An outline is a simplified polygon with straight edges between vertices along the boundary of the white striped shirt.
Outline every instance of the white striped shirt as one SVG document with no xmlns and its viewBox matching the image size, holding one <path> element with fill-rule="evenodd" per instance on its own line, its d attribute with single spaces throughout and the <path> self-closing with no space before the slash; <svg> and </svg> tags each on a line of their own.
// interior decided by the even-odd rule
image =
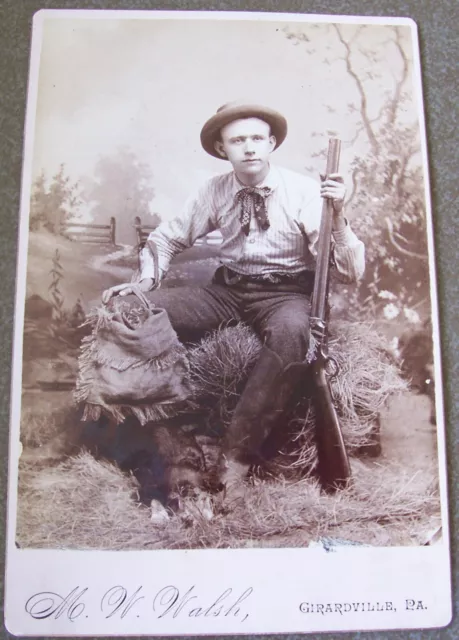
<svg viewBox="0 0 459 640">
<path fill-rule="evenodd" d="M 223 238 L 220 248 L 220 262 L 240 274 L 253 275 L 273 273 L 293 274 L 305 270 L 314 270 L 323 200 L 320 196 L 320 185 L 315 180 L 283 168 L 271 166 L 269 173 L 257 187 L 269 187 L 271 192 L 266 201 L 270 228 L 262 231 L 254 215 L 251 219 L 250 230 L 248 237 L 241 229 L 239 205 L 235 203 L 235 194 L 244 187 L 232 172 L 209 179 L 186 204 L 180 216 L 159 225 L 148 237 L 157 245 L 158 263 L 162 278 L 166 274 L 173 257 L 193 244 L 199 238 L 214 230 L 219 229 Z M 342 282 L 356 282 L 363 274 L 365 266 L 364 244 L 355 236 L 348 223 L 343 230 L 333 232 L 332 245 L 334 264 L 332 271 L 335 278 Z M 140 278 L 155 277 L 152 258 L 150 252 L 144 252 Z M 297 224 L 303 224 L 305 236 Z"/>
</svg>

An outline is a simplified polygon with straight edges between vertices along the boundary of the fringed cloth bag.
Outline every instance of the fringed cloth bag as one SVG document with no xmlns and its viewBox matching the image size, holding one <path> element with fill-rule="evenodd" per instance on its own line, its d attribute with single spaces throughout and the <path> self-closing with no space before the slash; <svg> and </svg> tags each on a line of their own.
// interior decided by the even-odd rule
<svg viewBox="0 0 459 640">
<path fill-rule="evenodd" d="M 116 296 L 109 304 L 94 311 L 86 322 L 92 327 L 91 335 L 83 339 L 79 361 L 79 369 L 75 397 L 76 402 L 84 404 L 83 420 L 97 420 L 103 412 L 120 424 L 131 413 L 144 425 L 147 421 L 163 419 L 179 413 L 189 394 L 189 370 L 185 347 L 179 341 L 165 310 L 152 307 L 141 291 L 136 290 L 138 301 L 132 302 Z"/>
</svg>

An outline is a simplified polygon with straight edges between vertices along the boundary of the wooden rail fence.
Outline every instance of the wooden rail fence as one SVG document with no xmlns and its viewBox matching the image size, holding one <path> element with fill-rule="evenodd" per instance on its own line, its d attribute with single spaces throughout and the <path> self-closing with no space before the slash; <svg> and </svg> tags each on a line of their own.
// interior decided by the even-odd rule
<svg viewBox="0 0 459 640">
<path fill-rule="evenodd" d="M 116 246 L 116 219 L 111 216 L 109 225 L 103 225 L 87 223 L 86 224 L 69 222 L 61 223 L 61 233 L 72 240 L 86 243 L 109 244 Z M 134 220 L 134 228 L 138 245 L 145 243 L 150 233 L 155 229 L 157 225 L 142 224 L 141 218 L 137 215 Z M 195 245 L 220 245 L 222 241 L 221 233 L 214 231 L 196 241 Z"/>
<path fill-rule="evenodd" d="M 85 224 L 69 222 L 61 223 L 61 230 L 63 234 L 73 240 L 86 243 L 92 243 L 116 245 L 116 219 L 111 216 L 109 225 Z"/>
<path fill-rule="evenodd" d="M 145 243 L 149 235 L 156 227 L 151 225 L 143 225 L 139 216 L 136 216 L 134 220 L 134 226 L 136 234 L 137 242 L 138 245 Z"/>
</svg>

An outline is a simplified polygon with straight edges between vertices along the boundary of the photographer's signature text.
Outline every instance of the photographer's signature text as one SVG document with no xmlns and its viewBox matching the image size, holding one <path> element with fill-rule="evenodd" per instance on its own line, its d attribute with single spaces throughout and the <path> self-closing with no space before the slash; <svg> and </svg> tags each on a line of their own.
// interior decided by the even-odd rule
<svg viewBox="0 0 459 640">
<path fill-rule="evenodd" d="M 69 593 L 61 594 L 51 591 L 38 592 L 29 597 L 25 605 L 26 613 L 36 620 L 65 618 L 70 622 L 89 617 L 89 611 L 95 611 L 105 619 L 149 616 L 157 619 L 186 617 L 191 618 L 232 618 L 243 622 L 250 616 L 247 609 L 253 590 L 252 586 L 239 591 L 229 587 L 211 597 L 201 595 L 194 584 L 185 590 L 173 585 L 167 585 L 152 593 L 142 586 L 129 590 L 121 585 L 114 585 L 99 596 L 91 594 L 89 587 L 75 587 Z M 87 606 L 96 599 L 96 607 Z"/>
</svg>

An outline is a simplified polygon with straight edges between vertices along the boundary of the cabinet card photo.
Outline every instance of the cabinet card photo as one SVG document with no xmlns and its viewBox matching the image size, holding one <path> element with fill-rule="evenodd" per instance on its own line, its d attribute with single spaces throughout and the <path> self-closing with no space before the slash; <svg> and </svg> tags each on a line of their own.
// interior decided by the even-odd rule
<svg viewBox="0 0 459 640">
<path fill-rule="evenodd" d="M 25 130 L 15 324 L 10 447 L 5 617 L 9 632 L 26 636 L 165 635 L 301 633 L 433 628 L 447 625 L 451 618 L 451 598 L 445 440 L 433 231 L 417 25 L 411 19 L 235 12 L 41 10 L 34 16 Z"/>
</svg>

